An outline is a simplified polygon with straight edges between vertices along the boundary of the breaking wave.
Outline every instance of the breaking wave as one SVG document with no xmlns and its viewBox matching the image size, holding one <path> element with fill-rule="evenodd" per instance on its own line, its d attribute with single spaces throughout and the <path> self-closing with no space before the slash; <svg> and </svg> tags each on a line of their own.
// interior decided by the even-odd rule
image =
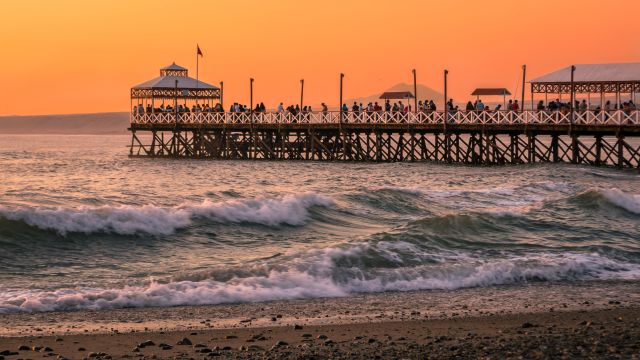
<svg viewBox="0 0 640 360">
<path fill-rule="evenodd" d="M 640 214 L 640 195 L 636 194 L 630 194 L 614 188 L 615 189 L 608 189 L 600 190 L 600 193 L 609 201 L 615 205 L 628 211 L 636 214 Z"/>
<path fill-rule="evenodd" d="M 202 218 L 224 223 L 253 223 L 273 227 L 281 225 L 299 226 L 305 224 L 309 216 L 309 208 L 313 206 L 330 206 L 334 203 L 330 198 L 313 193 L 306 193 L 301 195 L 287 195 L 273 199 L 235 200 L 216 202 L 207 199 L 200 204 L 184 205 L 173 207 L 161 207 L 152 205 L 138 206 L 125 205 L 115 206 L 64 208 L 47 209 L 43 208 L 18 208 L 0 207 L 0 218 L 12 221 L 17 221 L 44 230 L 53 231 L 63 235 L 70 233 L 82 233 L 86 234 L 103 232 L 124 235 L 142 234 L 159 235 L 173 234 L 176 230 L 190 226 L 195 219 Z"/>
<path fill-rule="evenodd" d="M 286 254 L 286 262 L 277 264 L 263 263 L 255 264 L 238 269 L 217 269 L 210 272 L 180 275 L 168 281 L 151 281 L 146 284 L 112 289 L 86 288 L 74 288 L 49 291 L 7 290 L 0 293 L 0 313 L 56 311 L 134 307 L 156 307 L 186 305 L 201 305 L 328 297 L 340 297 L 358 293 L 399 291 L 452 289 L 546 281 L 566 281 L 604 279 L 640 279 L 640 264 L 613 259 L 597 253 L 539 253 L 534 252 L 491 259 L 469 253 L 434 253 L 421 250 L 413 244 L 402 242 L 382 242 L 375 244 L 363 244 Z"/>
</svg>

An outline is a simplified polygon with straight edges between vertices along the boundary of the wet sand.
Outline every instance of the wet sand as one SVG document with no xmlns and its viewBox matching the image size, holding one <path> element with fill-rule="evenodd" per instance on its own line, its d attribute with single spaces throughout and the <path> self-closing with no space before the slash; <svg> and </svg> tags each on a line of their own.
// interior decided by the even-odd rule
<svg viewBox="0 0 640 360">
<path fill-rule="evenodd" d="M 442 291 L 372 294 L 343 298 L 269 302 L 265 303 L 182 307 L 0 315 L 0 356 L 6 359 L 69 358 L 341 358 L 540 358 L 638 358 L 640 351 L 640 282 L 585 282 L 569 285 L 549 284 Z"/>
</svg>

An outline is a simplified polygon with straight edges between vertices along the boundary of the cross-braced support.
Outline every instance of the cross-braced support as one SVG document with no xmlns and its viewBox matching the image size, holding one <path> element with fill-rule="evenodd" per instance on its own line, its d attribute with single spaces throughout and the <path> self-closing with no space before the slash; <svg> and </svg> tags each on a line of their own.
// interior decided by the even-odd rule
<svg viewBox="0 0 640 360">
<path fill-rule="evenodd" d="M 320 126 L 286 125 L 268 126 L 223 125 L 215 127 L 200 127 L 187 129 L 154 127 L 138 129 L 132 128 L 130 156 L 224 159 L 308 160 L 323 161 L 362 161 L 377 162 L 426 161 L 480 165 L 495 165 L 552 162 L 564 162 L 577 164 L 602 165 L 631 168 L 640 168 L 640 134 L 631 133 L 628 137 L 621 133 L 585 131 L 569 133 L 564 128 L 556 130 L 547 128 L 539 130 L 529 128 L 515 129 L 489 129 L 481 127 L 460 127 L 451 129 L 445 134 L 439 126 L 426 128 L 411 126 L 384 127 L 376 126 Z"/>
</svg>

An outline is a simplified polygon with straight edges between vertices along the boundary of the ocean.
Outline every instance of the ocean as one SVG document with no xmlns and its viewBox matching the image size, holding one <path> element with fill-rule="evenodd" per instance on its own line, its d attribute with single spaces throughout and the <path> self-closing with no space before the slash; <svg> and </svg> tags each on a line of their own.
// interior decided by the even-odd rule
<svg viewBox="0 0 640 360">
<path fill-rule="evenodd" d="M 60 311 L 215 304 L 352 296 L 357 294 L 396 291 L 431 291 L 504 286 L 517 288 L 539 283 L 583 284 L 594 281 L 640 280 L 640 176 L 637 171 L 559 164 L 484 167 L 425 163 L 366 163 L 251 161 L 226 161 L 128 158 L 128 135 L 0 135 L 0 313 Z"/>
</svg>

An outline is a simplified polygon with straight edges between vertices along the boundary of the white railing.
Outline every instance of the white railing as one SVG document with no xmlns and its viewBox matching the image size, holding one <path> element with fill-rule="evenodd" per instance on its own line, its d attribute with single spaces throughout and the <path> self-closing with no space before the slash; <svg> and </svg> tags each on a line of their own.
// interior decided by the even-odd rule
<svg viewBox="0 0 640 360">
<path fill-rule="evenodd" d="M 177 122 L 183 124 L 333 124 L 342 122 L 348 124 L 443 124 L 445 116 L 444 111 L 413 112 L 409 113 L 399 112 L 344 112 L 333 111 L 329 112 L 314 112 L 297 114 L 268 112 L 264 113 L 225 113 L 203 112 L 179 113 L 147 113 L 141 114 L 131 113 L 130 120 L 132 124 L 173 124 Z M 507 111 L 460 111 L 447 113 L 448 124 L 512 125 L 521 124 L 552 124 L 609 125 L 633 125 L 640 126 L 640 111 L 617 111 L 575 111 L 571 122 L 571 113 L 555 111 L 525 111 L 521 112 Z"/>
</svg>

